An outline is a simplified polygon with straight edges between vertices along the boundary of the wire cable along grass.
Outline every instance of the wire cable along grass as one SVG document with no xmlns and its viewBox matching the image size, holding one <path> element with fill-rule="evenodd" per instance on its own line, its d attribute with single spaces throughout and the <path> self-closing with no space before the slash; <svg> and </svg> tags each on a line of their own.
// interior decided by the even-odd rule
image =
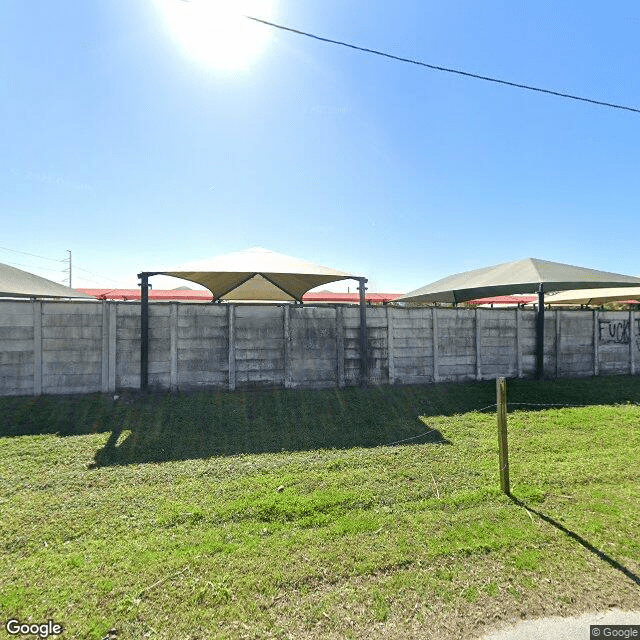
<svg viewBox="0 0 640 640">
<path fill-rule="evenodd" d="M 507 408 L 514 407 L 518 407 L 524 409 L 527 407 L 539 409 L 570 408 L 585 408 L 591 406 L 587 404 L 555 403 L 540 403 L 518 402 L 507 402 Z M 387 443 L 387 446 L 392 446 L 416 440 L 431 435 L 437 430 L 432 429 L 428 431 L 408 438 Z M 475 411 L 479 413 L 496 409 L 497 404 L 495 403 L 476 410 Z"/>
</svg>

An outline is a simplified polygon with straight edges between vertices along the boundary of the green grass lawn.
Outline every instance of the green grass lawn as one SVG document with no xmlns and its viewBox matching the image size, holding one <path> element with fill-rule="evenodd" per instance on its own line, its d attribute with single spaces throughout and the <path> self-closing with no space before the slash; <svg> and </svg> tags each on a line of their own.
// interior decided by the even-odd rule
<svg viewBox="0 0 640 640">
<path fill-rule="evenodd" d="M 640 609 L 640 378 L 508 382 L 512 500 L 499 491 L 495 409 L 482 409 L 495 403 L 495 383 L 310 391 L 260 391 L 107 396 L 0 398 L 0 614 L 6 619 L 61 622 L 67 630 L 63 638 L 100 639 L 113 627 L 121 639 L 297 638 L 473 638 L 501 620 L 618 607 Z M 528 406 L 514 403 L 589 405 L 583 408 Z"/>
</svg>

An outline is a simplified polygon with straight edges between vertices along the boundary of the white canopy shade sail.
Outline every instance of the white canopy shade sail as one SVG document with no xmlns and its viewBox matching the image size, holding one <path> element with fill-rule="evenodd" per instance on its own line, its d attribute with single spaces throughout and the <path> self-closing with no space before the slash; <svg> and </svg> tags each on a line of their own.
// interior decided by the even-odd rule
<svg viewBox="0 0 640 640">
<path fill-rule="evenodd" d="M 401 296 L 396 302 L 412 302 L 425 303 L 432 302 L 457 303 L 479 298 L 520 293 L 537 293 L 542 283 L 546 292 L 599 287 L 627 287 L 633 285 L 640 286 L 640 278 L 532 258 L 528 258 L 452 275 Z"/>
<path fill-rule="evenodd" d="M 94 297 L 80 292 L 63 285 L 5 264 L 0 264 L 0 296 L 15 298 L 57 298 L 94 299 Z"/>
<path fill-rule="evenodd" d="M 184 279 L 200 284 L 212 292 L 214 300 L 224 299 L 233 301 L 250 300 L 273 301 L 284 301 L 301 300 L 304 293 L 313 288 L 331 282 L 347 279 L 361 279 L 352 274 L 336 270 L 282 254 L 276 253 L 260 247 L 248 249 L 190 263 L 177 268 L 165 271 L 153 272 L 154 275 L 166 275 Z"/>
<path fill-rule="evenodd" d="M 140 388 L 144 390 L 148 387 L 149 369 L 148 351 L 149 343 L 149 302 L 148 298 L 149 278 L 155 275 L 172 276 L 200 284 L 212 292 L 214 301 L 225 299 L 231 301 L 296 301 L 302 303 L 302 296 L 310 289 L 331 282 L 350 279 L 359 280 L 360 302 L 360 353 L 361 385 L 366 386 L 368 377 L 367 337 L 365 288 L 366 278 L 311 263 L 307 261 L 274 252 L 258 247 L 190 263 L 179 268 L 160 271 L 144 271 L 139 273 L 141 290 Z M 235 310 L 230 306 L 229 311 L 230 324 Z M 230 388 L 235 390 L 235 380 L 230 380 Z"/>
<path fill-rule="evenodd" d="M 620 287 L 618 288 L 604 288 L 576 290 L 570 290 L 549 294 L 545 299 L 546 304 L 553 305 L 591 305 L 596 306 L 605 304 L 611 302 L 622 302 L 630 300 L 636 300 L 640 301 L 640 287 Z"/>
</svg>

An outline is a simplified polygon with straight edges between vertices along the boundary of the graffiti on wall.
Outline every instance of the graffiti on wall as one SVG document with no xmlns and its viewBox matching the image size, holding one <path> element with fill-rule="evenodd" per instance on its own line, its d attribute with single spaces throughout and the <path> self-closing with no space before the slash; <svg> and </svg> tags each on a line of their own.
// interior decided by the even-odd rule
<svg viewBox="0 0 640 640">
<path fill-rule="evenodd" d="M 629 344 L 631 339 L 630 324 L 630 320 L 599 320 L 599 342 L 602 344 L 616 343 L 617 344 Z"/>
</svg>

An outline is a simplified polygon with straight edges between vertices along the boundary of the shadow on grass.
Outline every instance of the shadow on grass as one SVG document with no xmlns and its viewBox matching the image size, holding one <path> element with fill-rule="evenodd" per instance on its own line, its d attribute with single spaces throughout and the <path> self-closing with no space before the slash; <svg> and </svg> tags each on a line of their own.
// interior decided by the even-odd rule
<svg viewBox="0 0 640 640">
<path fill-rule="evenodd" d="M 636 584 L 640 586 L 640 577 L 629 569 L 607 554 L 593 545 L 578 534 L 570 530 L 560 523 L 549 516 L 529 506 L 524 502 L 512 495 L 508 497 L 517 505 L 524 508 L 530 513 L 534 514 L 566 535 L 577 542 L 585 548 L 615 569 L 619 571 Z"/>
<path fill-rule="evenodd" d="M 95 456 L 95 466 L 100 466 L 251 454 L 382 446 L 410 438 L 417 444 L 450 444 L 438 430 L 429 428 L 420 418 L 423 413 L 423 398 L 418 389 L 393 390 L 389 387 L 364 390 L 354 389 L 314 391 L 302 390 L 271 390 L 234 392 L 198 392 L 190 394 L 157 393 L 134 398 L 132 413 L 115 426 L 106 444 Z"/>
<path fill-rule="evenodd" d="M 43 434 L 63 436 L 110 432 L 108 442 L 95 456 L 95 466 L 176 460 L 254 453 L 379 446 L 409 439 L 412 444 L 449 442 L 437 431 L 430 431 L 420 417 L 455 415 L 486 409 L 490 413 L 495 403 L 495 381 L 464 383 L 443 383 L 432 385 L 310 390 L 249 390 L 232 392 L 205 390 L 189 393 L 152 392 L 148 393 L 128 392 L 113 396 L 98 394 L 79 396 L 44 396 L 32 398 L 0 398 L 0 437 Z M 640 378 L 628 376 L 547 381 L 508 380 L 509 403 L 613 404 L 640 401 Z M 533 410 L 546 407 L 527 406 L 518 408 Z"/>
</svg>

